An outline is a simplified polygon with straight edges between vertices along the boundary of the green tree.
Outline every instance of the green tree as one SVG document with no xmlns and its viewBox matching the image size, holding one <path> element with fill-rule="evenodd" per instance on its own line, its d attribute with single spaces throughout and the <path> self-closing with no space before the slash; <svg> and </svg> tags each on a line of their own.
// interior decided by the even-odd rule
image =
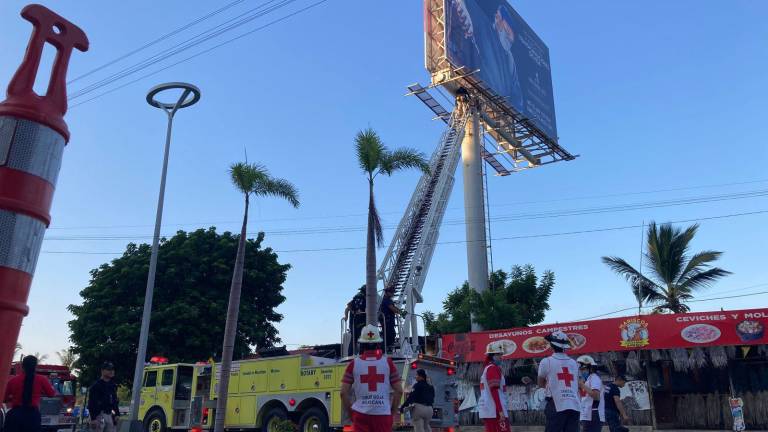
<svg viewBox="0 0 768 432">
<path fill-rule="evenodd" d="M 654 312 L 684 313 L 691 310 L 685 302 L 692 300 L 696 292 L 708 287 L 719 279 L 732 273 L 710 265 L 720 258 L 722 252 L 708 250 L 689 255 L 689 246 L 700 225 L 695 224 L 684 229 L 676 228 L 669 224 L 658 226 L 652 221 L 647 232 L 646 250 L 644 254 L 646 266 L 649 270 L 645 275 L 621 258 L 610 256 L 603 257 L 602 261 L 618 274 L 624 277 L 629 283 L 640 306 L 644 303 L 654 306 Z"/>
<path fill-rule="evenodd" d="M 159 250 L 157 279 L 152 316 L 153 327 L 148 340 L 148 354 L 168 357 L 171 362 L 195 362 L 217 356 L 224 330 L 228 295 L 239 238 L 228 232 L 220 234 L 211 228 L 187 233 L 182 231 L 168 239 L 163 239 Z M 129 244 L 122 256 L 91 271 L 90 284 L 81 291 L 82 304 L 68 306 L 74 318 L 69 324 L 74 353 L 80 357 L 76 363 L 80 370 L 83 383 L 92 383 L 98 376 L 101 363 L 107 360 L 115 363 L 118 383 L 128 383 L 132 380 L 151 248 L 148 244 Z M 274 324 L 283 318 L 274 309 L 285 301 L 282 291 L 290 265 L 279 263 L 277 255 L 269 248 L 263 247 L 264 233 L 259 233 L 256 239 L 248 239 L 245 251 L 245 276 L 242 291 L 243 298 L 234 355 L 240 359 L 250 353 L 252 347 L 267 347 L 279 341 Z"/>
<path fill-rule="evenodd" d="M 376 255 L 376 247 L 381 245 L 383 241 L 383 232 L 379 215 L 375 205 L 374 194 L 374 180 L 381 174 L 390 176 L 397 171 L 409 168 L 417 168 L 425 173 L 429 173 L 429 165 L 424 154 L 413 149 L 403 148 L 392 151 L 387 148 L 374 130 L 370 128 L 357 133 L 355 140 L 356 153 L 359 165 L 367 177 L 369 190 L 367 232 L 366 255 L 366 324 L 373 324 L 377 322 Z"/>
<path fill-rule="evenodd" d="M 273 178 L 265 167 L 256 164 L 238 163 L 232 165 L 230 169 L 231 180 L 238 191 L 244 195 L 244 214 L 231 283 L 225 328 L 222 352 L 221 375 L 219 393 L 216 408 L 216 413 L 226 413 L 229 380 L 238 324 L 238 315 L 240 308 L 240 300 L 243 281 L 245 250 L 245 242 L 247 230 L 250 197 L 274 197 L 281 198 L 287 201 L 294 207 L 299 207 L 298 192 L 294 185 L 283 179 Z M 223 432 L 225 416 L 221 415 L 215 417 L 214 432 Z"/>
<path fill-rule="evenodd" d="M 427 331 L 431 334 L 461 333 L 471 331 L 470 314 L 474 314 L 476 321 L 487 330 L 517 327 L 522 327 L 540 323 L 544 320 L 545 313 L 550 307 L 548 301 L 555 284 L 554 272 L 545 271 L 540 279 L 531 265 L 524 266 L 513 266 L 510 273 L 500 270 L 493 272 L 489 277 L 489 289 L 480 295 L 471 289 L 467 282 L 449 293 L 443 304 L 443 311 L 436 315 L 430 312 L 423 314 L 427 327 Z"/>
</svg>

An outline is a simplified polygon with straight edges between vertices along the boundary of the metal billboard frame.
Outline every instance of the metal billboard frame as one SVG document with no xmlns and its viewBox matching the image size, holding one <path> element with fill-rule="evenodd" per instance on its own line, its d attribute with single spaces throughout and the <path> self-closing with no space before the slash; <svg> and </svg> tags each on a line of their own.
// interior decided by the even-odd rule
<svg viewBox="0 0 768 432">
<path fill-rule="evenodd" d="M 481 108 L 481 118 L 488 133 L 497 143 L 498 154 L 510 155 L 516 166 L 509 171 L 516 171 L 566 160 L 573 160 L 579 155 L 573 155 L 560 145 L 556 138 L 549 137 L 530 120 L 517 111 L 503 98 L 476 76 L 476 72 L 452 64 L 447 55 L 446 28 L 446 11 L 445 0 L 424 0 L 425 38 L 425 66 L 431 75 L 431 87 L 443 86 L 453 94 L 460 88 L 466 89 L 478 102 Z M 521 167 L 517 164 L 522 161 L 527 161 L 528 165 Z"/>
</svg>

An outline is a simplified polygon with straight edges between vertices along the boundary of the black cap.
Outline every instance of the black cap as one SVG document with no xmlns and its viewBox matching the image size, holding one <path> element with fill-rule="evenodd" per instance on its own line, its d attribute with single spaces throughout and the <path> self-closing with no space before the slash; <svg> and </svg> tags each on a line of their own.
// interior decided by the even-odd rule
<svg viewBox="0 0 768 432">
<path fill-rule="evenodd" d="M 106 361 L 102 364 L 101 369 L 102 370 L 114 370 L 115 368 L 113 363 L 108 361 Z"/>
</svg>

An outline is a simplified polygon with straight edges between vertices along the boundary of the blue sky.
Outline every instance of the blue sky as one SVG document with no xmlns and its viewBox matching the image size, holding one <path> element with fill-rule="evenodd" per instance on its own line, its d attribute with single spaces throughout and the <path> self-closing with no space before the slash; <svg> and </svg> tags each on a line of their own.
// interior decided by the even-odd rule
<svg viewBox="0 0 768 432">
<path fill-rule="evenodd" d="M 410 146 L 431 154 L 443 127 L 417 99 L 405 97 L 405 85 L 429 80 L 423 65 L 422 4 L 413 0 L 379 2 L 330 0 L 322 5 L 69 111 L 67 119 L 73 137 L 68 145 L 52 211 L 53 220 L 39 261 L 20 341 L 28 352 L 52 353 L 67 346 L 67 304 L 79 302 L 78 292 L 88 283 L 89 271 L 113 257 L 104 253 L 121 252 L 128 240 L 80 240 L 81 236 L 113 236 L 148 241 L 152 231 L 165 125 L 164 115 L 143 101 L 147 88 L 164 81 L 189 81 L 202 88 L 202 102 L 177 115 L 169 174 L 163 233 L 209 226 L 236 230 L 242 206 L 226 175 L 228 164 L 242 159 L 244 145 L 250 157 L 297 184 L 303 199 L 299 211 L 280 201 L 259 201 L 251 219 L 251 231 L 266 230 L 266 242 L 293 266 L 285 286 L 284 321 L 278 325 L 282 339 L 291 345 L 336 342 L 344 304 L 364 279 L 363 250 L 296 252 L 290 250 L 364 246 L 366 183 L 355 162 L 352 141 L 357 130 L 373 126 L 390 146 Z M 768 3 L 750 1 L 702 2 L 528 1 L 511 3 L 550 47 L 560 141 L 581 158 L 489 181 L 491 217 L 679 200 L 768 189 L 765 102 L 768 98 L 765 73 L 768 68 Z M 768 198 L 760 197 L 563 217 L 497 221 L 491 226 L 493 249 L 494 268 L 530 263 L 540 271 L 551 268 L 558 278 L 546 322 L 577 320 L 634 305 L 626 284 L 599 261 L 602 255 L 618 255 L 638 263 L 641 228 L 542 237 L 536 235 L 639 225 L 645 221 L 675 221 L 768 210 Z M 69 77 L 76 77 L 226 3 L 176 0 L 117 2 L 65 0 L 42 2 L 79 25 L 90 35 L 91 51 L 73 56 Z M 704 298 L 768 291 L 768 275 L 765 270 L 766 214 L 705 220 L 692 247 L 725 251 L 720 265 L 734 273 L 703 294 Z M 442 244 L 434 255 L 420 310 L 438 310 L 445 294 L 466 279 L 465 244 Z M 22 57 L 30 26 L 17 15 L 26 2 L 7 0 L 0 3 L 0 84 L 6 85 Z M 385 225 L 397 225 L 419 175 L 410 171 L 378 182 L 377 197 Z M 262 2 L 249 0 L 176 38 L 71 85 L 70 93 Z M 464 238 L 460 170 L 440 239 L 453 242 Z M 691 304 L 695 310 L 765 306 L 768 295 L 760 295 Z M 344 226 L 362 229 L 330 234 L 278 235 L 269 231 Z M 226 35 L 237 35 L 312 3 L 298 0 L 290 6 Z M 179 59 L 216 43 L 212 41 Z"/>
</svg>

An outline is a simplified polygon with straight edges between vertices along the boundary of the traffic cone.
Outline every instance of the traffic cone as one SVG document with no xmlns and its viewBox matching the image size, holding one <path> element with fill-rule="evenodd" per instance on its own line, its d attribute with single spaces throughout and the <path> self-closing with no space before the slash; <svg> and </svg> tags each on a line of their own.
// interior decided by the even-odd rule
<svg viewBox="0 0 768 432">
<path fill-rule="evenodd" d="M 50 208 L 65 146 L 69 138 L 69 132 L 63 117 L 67 110 L 66 73 L 73 49 L 87 51 L 89 43 L 85 33 L 75 25 L 43 6 L 34 4 L 25 7 L 20 15 L 34 26 L 23 61 L 8 86 L 6 100 L 0 103 L 0 330 L 0 395 L 4 393 L 14 350 L 23 317 L 28 314 L 27 299 L 45 231 L 50 222 Z M 57 51 L 46 95 L 37 95 L 33 89 L 45 43 L 51 44 Z"/>
</svg>

